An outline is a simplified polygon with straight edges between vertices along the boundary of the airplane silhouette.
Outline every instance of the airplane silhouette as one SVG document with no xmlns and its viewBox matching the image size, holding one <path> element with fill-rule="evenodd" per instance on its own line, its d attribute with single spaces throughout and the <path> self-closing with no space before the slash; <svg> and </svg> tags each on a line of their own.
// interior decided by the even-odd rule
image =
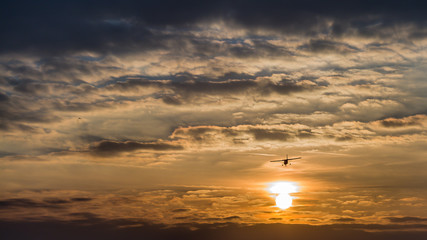
<svg viewBox="0 0 427 240">
<path fill-rule="evenodd" d="M 288 159 L 288 155 L 286 155 L 286 159 L 277 160 L 273 160 L 269 162 L 282 162 L 282 167 L 283 165 L 287 166 L 288 162 L 288 161 L 292 160 L 301 159 L 301 157 L 289 158 Z"/>
</svg>

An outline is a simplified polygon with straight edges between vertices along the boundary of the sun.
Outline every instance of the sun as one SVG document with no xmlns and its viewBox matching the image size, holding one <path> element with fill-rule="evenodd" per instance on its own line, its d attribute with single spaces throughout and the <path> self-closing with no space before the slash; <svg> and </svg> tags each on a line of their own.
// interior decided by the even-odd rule
<svg viewBox="0 0 427 240">
<path fill-rule="evenodd" d="M 292 206 L 292 198 L 289 194 L 283 193 L 281 194 L 279 194 L 276 198 L 276 206 L 281 209 L 284 210 Z"/>
<path fill-rule="evenodd" d="M 299 188 L 294 184 L 296 183 L 288 182 L 274 182 L 276 183 L 272 183 L 270 189 L 269 187 L 269 191 L 272 193 L 277 194 L 276 199 L 276 206 L 281 209 L 284 210 L 292 206 L 292 203 L 293 197 L 288 194 L 292 193 L 297 192 Z"/>
</svg>

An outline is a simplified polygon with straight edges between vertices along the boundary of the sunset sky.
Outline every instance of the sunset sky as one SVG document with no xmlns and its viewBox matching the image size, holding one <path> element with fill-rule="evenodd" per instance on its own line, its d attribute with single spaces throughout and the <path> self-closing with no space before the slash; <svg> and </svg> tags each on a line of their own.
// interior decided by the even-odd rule
<svg viewBox="0 0 427 240">
<path fill-rule="evenodd" d="M 135 1 L 131 0 L 113 1 L 19 1 L 4 1 L 0 10 L 0 236 L 4 239 L 156 239 L 312 239 L 427 239 L 427 4 L 416 1 L 271 1 Z M 282 196 L 292 200 L 292 206 L 281 210 L 274 201 L 280 194 L 273 186 L 291 186 Z M 270 161 L 285 158 L 287 153 L 291 157 L 303 157 L 286 166 Z"/>
</svg>

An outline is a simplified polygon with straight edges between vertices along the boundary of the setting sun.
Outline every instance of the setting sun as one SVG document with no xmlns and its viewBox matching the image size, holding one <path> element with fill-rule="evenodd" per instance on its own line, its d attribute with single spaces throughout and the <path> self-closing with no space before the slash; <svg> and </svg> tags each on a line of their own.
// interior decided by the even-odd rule
<svg viewBox="0 0 427 240">
<path fill-rule="evenodd" d="M 299 188 L 294 184 L 296 183 L 288 182 L 274 182 L 276 183 L 272 183 L 270 189 L 269 187 L 269 191 L 272 193 L 277 194 L 275 201 L 276 201 L 276 206 L 281 209 L 284 210 L 292 206 L 292 203 L 293 197 L 288 194 L 292 193 L 297 192 Z"/>
</svg>

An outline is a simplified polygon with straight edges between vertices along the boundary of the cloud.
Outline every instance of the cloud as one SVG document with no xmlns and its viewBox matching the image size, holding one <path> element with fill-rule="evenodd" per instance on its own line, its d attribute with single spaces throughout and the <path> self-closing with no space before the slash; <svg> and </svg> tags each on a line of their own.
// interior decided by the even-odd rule
<svg viewBox="0 0 427 240">
<path fill-rule="evenodd" d="M 332 219 L 333 221 L 340 222 L 353 222 L 357 220 L 353 218 L 338 218 L 336 219 Z"/>
<path fill-rule="evenodd" d="M 381 124 L 385 127 L 395 128 L 396 127 L 401 127 L 412 126 L 421 125 L 422 120 L 425 118 L 425 115 L 415 115 L 417 116 L 413 116 L 406 118 L 400 119 L 392 118 L 388 118 L 380 121 Z"/>
<path fill-rule="evenodd" d="M 298 47 L 301 50 L 309 51 L 317 53 L 333 53 L 342 54 L 353 53 L 361 50 L 358 48 L 345 43 L 337 42 L 329 40 L 315 39 L 311 39 L 308 43 Z"/>
<path fill-rule="evenodd" d="M 229 147 L 233 147 L 233 144 L 249 144 L 261 141 L 273 141 L 286 142 L 293 141 L 299 138 L 308 138 L 317 136 L 308 129 L 303 126 L 281 125 L 241 125 L 237 126 L 229 127 L 207 126 L 187 127 L 177 128 L 171 135 L 171 139 L 177 139 L 186 140 L 190 145 L 197 146 L 198 144 L 202 144 L 214 146 L 221 145 L 225 142 L 230 143 Z"/>
<path fill-rule="evenodd" d="M 370 119 L 378 119 L 387 117 L 387 116 L 395 114 L 400 112 L 404 109 L 404 105 L 397 101 L 386 99 L 388 100 L 371 99 L 367 99 L 356 104 L 350 103 L 345 103 L 340 107 L 340 111 L 348 118 L 361 121 L 366 121 Z"/>
<path fill-rule="evenodd" d="M 34 107 L 27 104 L 26 99 L 22 97 L 10 96 L 12 97 L 6 96 L 8 97 L 3 97 L 3 101 L 0 101 L 0 130 L 18 129 L 31 132 L 31 131 L 36 130 L 31 126 L 28 125 L 32 123 L 53 122 L 57 121 L 61 118 L 51 113 L 51 111 L 43 106 Z"/>
<path fill-rule="evenodd" d="M 48 89 L 46 85 L 45 85 L 34 83 L 30 80 L 24 80 L 14 86 L 14 90 L 25 94 L 41 94 L 46 93 Z"/>
<path fill-rule="evenodd" d="M 153 150 L 157 151 L 178 150 L 183 150 L 183 146 L 166 143 L 160 142 L 146 142 L 124 141 L 121 142 L 117 141 L 113 141 L 105 140 L 92 145 L 89 149 L 90 152 L 96 155 L 102 156 L 104 157 L 109 156 L 113 156 L 123 152 L 132 152 L 138 150 Z"/>
<path fill-rule="evenodd" d="M 385 137 L 390 136 L 399 137 L 397 136 L 408 137 L 414 134 L 414 141 L 418 141 L 416 136 L 421 136 L 423 127 L 425 124 L 425 115 L 416 115 L 403 118 L 391 118 L 369 122 L 353 121 L 338 121 L 332 125 L 314 126 L 299 124 L 278 124 L 270 125 L 266 124 L 246 125 L 238 125 L 229 127 L 209 126 L 179 127 L 169 136 L 173 139 L 185 139 L 196 142 L 214 143 L 217 141 L 228 141 L 241 144 L 259 141 L 269 141 L 296 142 L 310 141 L 314 139 L 325 141 L 332 138 L 339 142 L 346 141 L 354 141 L 358 142 L 373 141 L 373 142 L 386 141 Z M 394 125 L 398 125 L 395 127 L 390 127 L 391 121 Z M 384 121 L 390 125 L 384 126 Z"/>
<path fill-rule="evenodd" d="M 36 200 L 25 198 L 15 198 L 0 200 L 0 209 L 7 210 L 13 208 L 13 209 L 17 208 L 21 208 L 25 209 L 30 208 L 65 208 L 64 204 L 69 204 L 79 202 L 77 203 L 83 202 L 87 202 L 93 200 L 92 198 L 81 197 L 77 197 L 68 199 L 59 198 L 55 197 L 50 197 L 52 198 L 46 198 L 42 200 Z"/>
<path fill-rule="evenodd" d="M 276 130 L 256 129 L 257 128 L 253 129 L 250 129 L 249 132 L 253 134 L 256 140 L 274 140 L 285 141 L 289 139 L 290 137 L 290 135 L 284 131 Z"/>
<path fill-rule="evenodd" d="M 251 79 L 234 79 L 232 74 L 225 74 L 216 79 L 213 79 L 207 76 L 184 73 L 171 76 L 166 76 L 166 79 L 171 78 L 177 80 L 150 80 L 142 77 L 124 76 L 119 79 L 115 79 L 113 83 L 108 84 L 105 88 L 109 90 L 132 91 L 136 88 L 151 87 L 158 89 L 159 94 L 163 95 L 162 98 L 165 103 L 173 105 L 180 105 L 184 102 L 191 102 L 195 98 L 207 95 L 220 96 L 229 96 L 234 97 L 240 95 L 254 94 L 265 95 L 277 94 L 284 95 L 305 91 L 315 90 L 322 87 L 320 84 L 312 81 L 294 81 L 283 78 L 278 81 L 274 82 L 266 77 L 253 80 Z M 256 78 L 256 76 L 249 75 L 250 78 Z M 227 80 L 221 80 L 225 78 Z"/>
<path fill-rule="evenodd" d="M 57 207 L 55 202 L 49 202 L 45 203 L 41 202 L 37 202 L 30 199 L 8 199 L 4 200 L 1 200 L 0 203 L 0 208 L 4 209 L 15 208 L 44 208 L 48 207 L 48 208 L 52 207 L 56 208 Z"/>
<path fill-rule="evenodd" d="M 64 208 L 63 204 L 67 204 L 72 202 L 72 199 L 71 201 L 67 199 L 53 198 L 45 199 L 42 201 L 37 201 L 30 199 L 23 198 L 19 199 L 20 198 L 16 198 L 12 199 L 0 200 L 0 208 L 6 210 L 12 208 L 21 208 L 25 209 L 32 208 Z"/>
<path fill-rule="evenodd" d="M 172 212 L 177 213 L 182 212 L 186 212 L 190 210 L 188 209 L 184 209 L 180 208 L 182 209 L 176 209 L 172 210 Z"/>
<path fill-rule="evenodd" d="M 69 199 L 74 202 L 85 202 L 93 200 L 92 198 L 84 197 L 76 197 Z"/>
<path fill-rule="evenodd" d="M 245 59 L 252 58 L 260 58 L 265 57 L 274 58 L 278 57 L 283 58 L 294 56 L 292 55 L 296 54 L 287 49 L 261 40 L 253 40 L 250 45 L 248 43 L 235 46 L 232 45 L 226 49 L 232 56 Z"/>
<path fill-rule="evenodd" d="M 396 223 L 400 223 L 417 222 L 426 222 L 427 220 L 427 218 L 413 217 L 389 217 L 385 219 L 391 220 L 389 221 L 391 222 Z"/>
<path fill-rule="evenodd" d="M 289 34 L 318 35 L 328 32 L 336 36 L 351 35 L 386 38 L 392 36 L 393 29 L 400 27 L 408 32 L 406 37 L 420 38 L 425 35 L 424 27 L 425 20 L 424 3 L 413 1 L 409 4 L 393 1 L 386 4 L 363 1 L 350 6 L 336 1 L 328 1 L 320 3 L 311 0 L 303 1 L 294 1 L 283 3 L 274 1 L 262 2 L 225 1 L 209 2 L 184 1 L 179 4 L 169 0 L 152 3 L 141 3 L 137 1 L 129 1 L 125 3 L 113 1 L 91 1 L 91 5 L 99 7 L 89 7 L 82 1 L 76 1 L 71 5 L 50 1 L 45 4 L 50 6 L 49 11 L 43 7 L 24 0 L 8 3 L 8 11 L 2 11 L 2 22 L 10 24 L 2 26 L 1 36 L 8 36 L 2 40 L 0 51 L 4 53 L 19 52 L 60 55 L 72 52 L 91 51 L 103 53 L 113 52 L 115 53 L 130 52 L 136 49 L 142 51 L 156 49 L 164 49 L 171 46 L 171 42 L 176 41 L 176 46 L 184 46 L 185 42 L 180 41 L 181 28 L 197 29 L 201 23 L 223 21 L 230 25 L 254 31 L 269 29 Z M 237 50 L 238 54 L 248 55 L 243 51 Z M 170 34 L 174 29 L 178 29 L 174 34 Z M 268 46 L 260 46 L 268 51 Z"/>
<path fill-rule="evenodd" d="M 1 102 L 6 101 L 10 100 L 9 99 L 9 98 L 6 94 L 0 93 L 0 100 Z"/>
</svg>

